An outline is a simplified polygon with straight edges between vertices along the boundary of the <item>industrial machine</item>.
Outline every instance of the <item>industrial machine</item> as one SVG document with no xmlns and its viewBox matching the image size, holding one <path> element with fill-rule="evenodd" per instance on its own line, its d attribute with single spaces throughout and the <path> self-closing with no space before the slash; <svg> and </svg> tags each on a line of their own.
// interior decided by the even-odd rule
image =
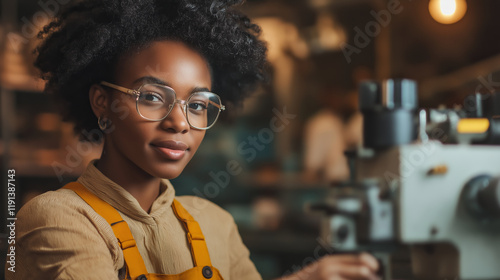
<svg viewBox="0 0 500 280">
<path fill-rule="evenodd" d="M 474 94 L 469 97 L 464 108 L 418 110 L 416 82 L 409 80 L 386 80 L 382 82 L 368 81 L 360 85 L 360 106 L 364 121 L 364 139 L 363 148 L 347 154 L 352 164 L 352 181 L 336 185 L 325 200 L 310 207 L 324 213 L 322 237 L 337 252 L 369 251 L 378 256 L 389 256 L 397 246 L 402 244 L 410 246 L 413 275 L 417 279 L 464 279 L 469 280 L 500 279 L 500 116 L 500 94 Z M 390 279 L 390 257 L 383 258 L 386 269 L 384 279 Z"/>
</svg>

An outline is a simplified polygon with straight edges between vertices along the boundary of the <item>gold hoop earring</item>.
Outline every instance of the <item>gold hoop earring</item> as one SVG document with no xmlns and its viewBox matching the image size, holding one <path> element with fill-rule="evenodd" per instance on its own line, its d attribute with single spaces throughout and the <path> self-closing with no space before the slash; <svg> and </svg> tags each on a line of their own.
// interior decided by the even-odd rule
<svg viewBox="0 0 500 280">
<path fill-rule="evenodd" d="M 98 116 L 98 125 L 101 130 L 104 131 L 108 128 L 109 125 L 109 121 L 104 117 L 100 116 L 99 118 Z"/>
</svg>

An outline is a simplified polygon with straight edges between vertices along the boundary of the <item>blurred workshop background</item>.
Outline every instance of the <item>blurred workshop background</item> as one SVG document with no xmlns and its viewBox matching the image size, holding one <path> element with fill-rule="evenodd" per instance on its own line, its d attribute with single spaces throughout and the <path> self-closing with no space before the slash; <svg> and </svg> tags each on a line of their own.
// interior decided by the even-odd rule
<svg viewBox="0 0 500 280">
<path fill-rule="evenodd" d="M 262 26 L 264 39 L 268 42 L 272 79 L 246 101 L 243 108 L 228 113 L 231 120 L 220 123 L 208 132 L 204 143 L 182 176 L 172 181 L 178 195 L 194 194 L 211 200 L 229 211 L 237 222 L 242 238 L 250 250 L 252 259 L 265 279 L 271 279 L 293 271 L 317 258 L 318 250 L 330 251 L 318 237 L 320 217 L 304 210 L 306 205 L 323 197 L 332 182 L 347 179 L 350 174 L 342 151 L 360 146 L 362 120 L 357 110 L 357 83 L 366 79 L 403 78 L 416 79 L 419 87 L 419 102 L 422 107 L 463 106 L 463 97 L 474 92 L 490 92 L 500 85 L 500 20 L 500 1 L 493 0 L 248 0 L 240 9 Z M 7 169 L 16 169 L 16 209 L 31 198 L 43 192 L 56 189 L 76 178 L 91 159 L 99 157 L 100 147 L 81 143 L 73 136 L 71 124 L 64 123 L 56 112 L 52 97 L 42 93 L 43 84 L 32 65 L 32 50 L 36 43 L 36 34 L 56 12 L 65 6 L 70 0 L 2 0 L 0 10 L 0 99 L 1 113 L 0 148 L 2 188 L 0 218 L 6 222 L 7 200 Z M 407 254 L 403 251 L 397 259 L 394 277 L 405 278 L 411 275 Z M 0 260 L 5 260 L 7 229 L 4 225 L 0 230 Z"/>
</svg>

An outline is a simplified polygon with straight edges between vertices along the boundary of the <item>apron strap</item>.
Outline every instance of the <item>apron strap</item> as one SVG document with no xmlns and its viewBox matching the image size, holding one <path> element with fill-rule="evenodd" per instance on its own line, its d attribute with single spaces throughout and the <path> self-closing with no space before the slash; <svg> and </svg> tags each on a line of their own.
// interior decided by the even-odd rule
<svg viewBox="0 0 500 280">
<path fill-rule="evenodd" d="M 62 188 L 71 189 L 76 193 L 100 215 L 109 223 L 112 228 L 114 233 L 118 240 L 119 244 L 123 251 L 126 267 L 132 279 L 136 279 L 141 276 L 148 275 L 146 267 L 138 249 L 135 241 L 128 225 L 122 218 L 118 211 L 109 204 L 98 197 L 91 192 L 79 182 L 70 182 Z M 172 205 L 173 211 L 175 215 L 182 223 L 186 231 L 191 250 L 194 266 L 198 266 L 205 269 L 206 266 L 211 267 L 211 262 L 204 236 L 198 223 L 181 204 L 180 202 L 174 199 Z"/>
<path fill-rule="evenodd" d="M 138 249 L 134 238 L 127 223 L 122 218 L 118 211 L 110 205 L 92 193 L 80 183 L 76 182 L 72 182 L 65 185 L 63 188 L 70 189 L 74 191 L 77 194 L 101 216 L 109 223 L 114 233 L 123 252 L 124 257 L 127 269 L 132 279 L 135 279 L 142 275 L 148 275 L 147 269 Z"/>
<path fill-rule="evenodd" d="M 194 265 L 203 267 L 207 266 L 211 266 L 211 262 L 207 246 L 205 240 L 204 236 L 198 223 L 181 204 L 181 203 L 174 198 L 172 205 L 173 211 L 176 216 L 183 224 L 186 230 L 187 234 L 187 238 L 190 244 Z"/>
</svg>

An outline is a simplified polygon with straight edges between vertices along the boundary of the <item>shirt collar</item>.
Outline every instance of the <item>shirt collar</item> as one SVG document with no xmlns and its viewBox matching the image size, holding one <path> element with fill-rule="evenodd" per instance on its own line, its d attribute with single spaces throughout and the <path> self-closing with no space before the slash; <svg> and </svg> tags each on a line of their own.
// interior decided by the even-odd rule
<svg viewBox="0 0 500 280">
<path fill-rule="evenodd" d="M 97 160 L 93 160 L 88 164 L 86 169 L 83 174 L 79 177 L 77 181 L 82 184 L 94 194 L 122 213 L 136 220 L 150 224 L 155 223 L 155 218 L 163 214 L 166 210 L 170 208 L 175 196 L 175 191 L 170 181 L 166 179 L 162 179 L 160 185 L 160 194 L 153 203 L 149 214 L 142 208 L 137 200 L 127 191 L 100 172 L 94 165 Z"/>
</svg>

